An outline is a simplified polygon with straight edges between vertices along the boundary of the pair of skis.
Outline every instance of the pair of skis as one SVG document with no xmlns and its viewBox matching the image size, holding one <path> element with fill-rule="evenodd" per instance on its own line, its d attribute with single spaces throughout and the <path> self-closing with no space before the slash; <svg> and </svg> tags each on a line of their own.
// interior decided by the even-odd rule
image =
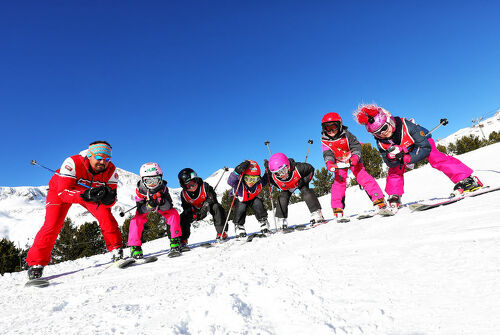
<svg viewBox="0 0 500 335">
<path fill-rule="evenodd" d="M 485 186 L 480 189 L 472 192 L 464 193 L 458 196 L 452 197 L 445 199 L 441 199 L 431 202 L 422 202 L 409 204 L 408 207 L 413 211 L 423 211 L 442 206 L 445 206 L 462 200 L 466 198 L 473 197 L 488 193 L 493 192 L 500 190 L 500 187 L 495 187 Z"/>
</svg>

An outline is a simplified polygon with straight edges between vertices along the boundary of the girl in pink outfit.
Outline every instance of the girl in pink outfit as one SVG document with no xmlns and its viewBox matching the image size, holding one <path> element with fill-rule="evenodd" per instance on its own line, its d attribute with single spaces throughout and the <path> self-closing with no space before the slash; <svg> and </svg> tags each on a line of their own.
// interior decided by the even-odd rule
<svg viewBox="0 0 500 335">
<path fill-rule="evenodd" d="M 441 171 L 455 184 L 453 196 L 459 194 L 476 190 L 483 186 L 477 177 L 472 176 L 473 170 L 454 157 L 446 155 L 437 150 L 435 143 L 427 129 L 406 118 L 394 117 L 386 110 L 376 105 L 362 105 L 354 113 L 355 118 L 358 123 L 366 126 L 367 131 L 373 134 L 383 159 L 389 168 L 385 191 L 389 196 L 388 201 L 391 207 L 399 207 L 401 203 L 401 197 L 404 192 L 404 176 L 405 168 L 426 158 L 432 167 Z"/>
<path fill-rule="evenodd" d="M 143 258 L 142 245 L 141 237 L 147 218 L 148 213 L 155 211 L 164 217 L 168 226 L 167 233 L 170 239 L 170 251 L 169 256 L 176 256 L 180 255 L 180 237 L 182 234 L 180 223 L 180 217 L 177 211 L 173 206 L 171 197 L 168 190 L 167 182 L 162 179 L 162 171 L 160 167 L 157 163 L 146 163 L 141 167 L 140 172 L 141 179 L 137 185 L 136 194 L 137 208 L 136 215 L 131 219 L 129 229 L 128 244 L 131 248 L 131 257 L 138 259 Z"/>
<path fill-rule="evenodd" d="M 377 209 L 386 208 L 383 192 L 373 177 L 366 172 L 361 159 L 362 147 L 355 136 L 347 130 L 347 127 L 342 125 L 342 118 L 336 113 L 327 113 L 322 120 L 322 136 L 321 140 L 322 144 L 323 156 L 328 170 L 335 173 L 334 182 L 331 189 L 331 204 L 335 215 L 338 219 L 343 217 L 343 209 L 345 205 L 345 197 L 348 168 L 352 171 L 357 181 L 364 189 L 370 197 L 374 205 Z"/>
</svg>

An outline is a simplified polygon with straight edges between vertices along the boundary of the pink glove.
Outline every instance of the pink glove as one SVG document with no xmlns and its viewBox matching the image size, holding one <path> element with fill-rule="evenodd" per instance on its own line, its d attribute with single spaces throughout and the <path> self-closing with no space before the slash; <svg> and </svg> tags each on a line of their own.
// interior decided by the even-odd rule
<svg viewBox="0 0 500 335">
<path fill-rule="evenodd" d="M 405 164 L 409 164 L 411 161 L 411 156 L 409 154 L 405 154 L 403 158 L 403 160 Z"/>
<path fill-rule="evenodd" d="M 337 165 L 331 161 L 327 161 L 326 164 L 327 170 L 331 172 L 334 172 L 337 167 Z"/>
<path fill-rule="evenodd" d="M 352 166 L 357 165 L 359 162 L 359 156 L 357 155 L 352 155 L 350 159 L 351 165 Z"/>
</svg>

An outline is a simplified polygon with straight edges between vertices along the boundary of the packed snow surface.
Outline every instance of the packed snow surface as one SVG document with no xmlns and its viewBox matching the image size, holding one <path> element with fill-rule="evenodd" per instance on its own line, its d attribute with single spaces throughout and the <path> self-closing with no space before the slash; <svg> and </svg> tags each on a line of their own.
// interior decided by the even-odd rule
<svg viewBox="0 0 500 335">
<path fill-rule="evenodd" d="M 498 334 L 500 327 L 500 191 L 465 199 L 454 204 L 422 212 L 412 212 L 406 207 L 393 217 L 376 217 L 344 223 L 330 222 L 313 229 L 285 234 L 278 233 L 249 243 L 233 240 L 208 249 L 197 247 L 177 258 L 167 258 L 168 240 L 160 239 L 144 244 L 145 253 L 159 256 L 159 261 L 122 270 L 109 265 L 110 256 L 106 254 L 45 267 L 44 275 L 52 279 L 48 288 L 25 288 L 26 272 L 7 274 L 0 278 L 1 334 L 388 334 Z M 404 202 L 413 201 L 448 195 L 454 186 L 443 174 L 428 166 L 406 173 Z M 500 143 L 459 156 L 461 160 L 476 170 L 475 174 L 486 184 L 500 187 Z M 371 203 L 363 190 L 354 187 L 347 190 L 346 211 L 348 215 L 370 209 Z M 190 243 L 213 239 L 215 235 L 214 227 L 205 223 L 192 232 Z M 308 222 L 309 214 L 303 202 L 290 207 L 290 224 Z M 326 218 L 332 217 L 328 194 L 320 199 Z M 247 217 L 247 231 L 258 230 L 255 217 Z M 235 233 L 231 223 L 230 232 Z"/>
</svg>

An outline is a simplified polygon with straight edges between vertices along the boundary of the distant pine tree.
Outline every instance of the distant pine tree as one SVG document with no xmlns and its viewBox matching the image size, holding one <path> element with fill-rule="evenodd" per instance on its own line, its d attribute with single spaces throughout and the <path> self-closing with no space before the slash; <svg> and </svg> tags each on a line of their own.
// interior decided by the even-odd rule
<svg viewBox="0 0 500 335">
<path fill-rule="evenodd" d="M 145 225 L 141 240 L 145 242 L 151 241 L 165 236 L 166 228 L 165 218 L 157 212 L 152 212 L 148 214 L 148 220 Z"/>
<path fill-rule="evenodd" d="M 103 239 L 99 224 L 95 221 L 91 222 L 92 223 L 87 222 L 80 226 L 75 233 L 76 248 L 78 248 L 78 258 L 91 256 L 104 253 L 107 251 L 104 239 Z"/>
<path fill-rule="evenodd" d="M 76 236 L 77 228 L 75 228 L 70 218 L 66 218 L 63 226 L 61 230 L 52 252 L 52 258 L 51 263 L 54 264 L 69 260 L 74 260 L 78 258 L 79 253 L 79 249 L 76 243 Z"/>
<path fill-rule="evenodd" d="M 317 169 L 315 172 L 313 184 L 314 184 L 314 188 L 313 189 L 316 194 L 320 197 L 324 195 L 329 194 L 331 190 L 331 186 L 333 182 L 334 174 L 326 169 L 325 167 L 320 168 L 322 169 Z"/>
<path fill-rule="evenodd" d="M 363 143 L 362 146 L 362 159 L 365 169 L 370 175 L 376 179 L 383 177 L 383 161 L 381 156 L 378 150 L 370 145 L 369 143 Z"/>
<path fill-rule="evenodd" d="M 9 241 L 4 237 L 0 242 L 0 274 L 8 273 L 22 270 L 21 269 L 21 260 L 23 256 L 23 251 L 15 246 L 13 242 Z"/>
</svg>

